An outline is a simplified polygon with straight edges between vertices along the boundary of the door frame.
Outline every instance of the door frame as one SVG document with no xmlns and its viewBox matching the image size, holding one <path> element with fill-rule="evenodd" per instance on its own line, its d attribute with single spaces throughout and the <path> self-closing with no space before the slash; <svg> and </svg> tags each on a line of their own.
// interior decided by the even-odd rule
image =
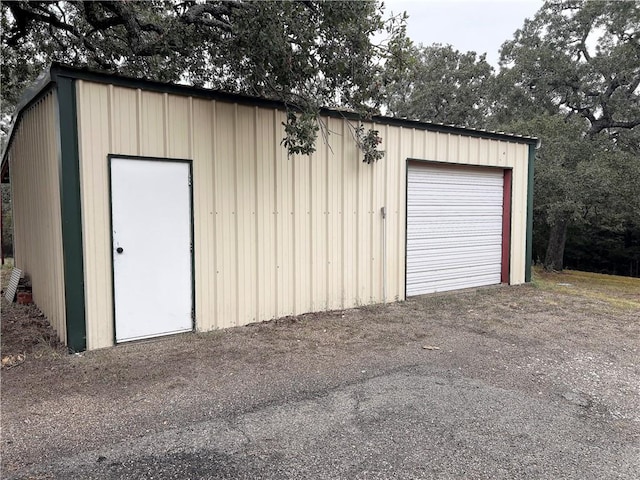
<svg viewBox="0 0 640 480">
<path fill-rule="evenodd" d="M 118 345 L 116 329 L 116 309 L 115 286 L 114 252 L 113 245 L 113 210 L 112 187 L 112 173 L 111 169 L 112 159 L 135 160 L 140 160 L 162 162 L 183 163 L 188 165 L 189 173 L 189 207 L 190 239 L 191 249 L 190 253 L 191 275 L 190 281 L 191 287 L 191 332 L 195 331 L 196 327 L 195 279 L 195 256 L 194 227 L 193 160 L 189 159 L 163 157 L 113 154 L 107 154 L 107 160 L 109 207 L 109 237 L 111 277 L 112 311 L 113 344 Z M 122 343 L 129 343 L 132 341 L 127 341 Z"/>
<path fill-rule="evenodd" d="M 404 170 L 405 178 L 405 193 L 404 204 L 405 210 L 404 267 L 404 299 L 407 300 L 407 264 L 408 224 L 408 171 L 410 163 L 436 166 L 486 169 L 501 170 L 503 173 L 503 186 L 502 235 L 503 233 L 501 252 L 501 284 L 510 284 L 511 258 L 511 233 L 513 192 L 512 179 L 513 168 L 509 166 L 497 166 L 446 162 L 433 160 L 429 160 L 407 157 L 405 160 Z M 509 233 L 505 246 L 505 232 Z"/>
</svg>

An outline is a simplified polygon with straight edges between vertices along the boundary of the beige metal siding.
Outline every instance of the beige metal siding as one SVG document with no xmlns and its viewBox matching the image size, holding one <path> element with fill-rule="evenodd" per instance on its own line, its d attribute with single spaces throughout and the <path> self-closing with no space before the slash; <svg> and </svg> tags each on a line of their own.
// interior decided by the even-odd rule
<svg viewBox="0 0 640 480">
<path fill-rule="evenodd" d="M 62 341 L 66 341 L 64 286 L 59 173 L 59 138 L 56 119 L 57 101 L 55 94 L 51 91 L 24 112 L 9 152 L 10 174 L 14 219 L 14 242 L 15 262 L 32 280 L 34 301 L 46 316 Z"/>
<path fill-rule="evenodd" d="M 113 340 L 107 154 L 117 154 L 185 158 L 193 159 L 194 199 L 196 325 L 199 330 L 209 330 L 307 312 L 382 302 L 385 288 L 382 272 L 386 270 L 386 300 L 399 300 L 405 297 L 405 215 L 407 158 L 514 168 L 511 283 L 523 283 L 526 222 L 527 145 L 376 124 L 381 134 L 386 157 L 375 165 L 363 164 L 352 135 L 352 126 L 338 118 L 322 118 L 329 132 L 328 145 L 319 140 L 316 152 L 309 157 L 289 158 L 281 144 L 285 115 L 283 111 L 78 81 L 77 89 L 83 212 L 88 349 L 111 345 Z M 386 269 L 382 268 L 384 223 L 379 209 L 387 207 L 386 234 Z"/>
<path fill-rule="evenodd" d="M 77 88 L 78 106 L 78 147 L 80 159 L 81 204 L 82 212 L 83 242 L 87 349 L 93 349 L 113 344 L 112 285 L 110 234 L 110 211 L 108 191 L 108 177 L 106 153 L 111 151 L 113 144 L 118 143 L 128 149 L 132 147 L 132 132 L 129 125 L 130 105 L 125 95 L 118 97 L 113 96 L 111 88 L 85 83 L 85 88 Z M 112 105 L 117 102 L 120 106 L 115 114 Z"/>
</svg>

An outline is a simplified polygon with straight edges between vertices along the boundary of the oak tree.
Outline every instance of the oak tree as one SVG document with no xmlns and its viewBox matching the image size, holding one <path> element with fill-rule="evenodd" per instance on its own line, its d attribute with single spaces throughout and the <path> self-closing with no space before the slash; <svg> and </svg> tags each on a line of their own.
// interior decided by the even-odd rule
<svg viewBox="0 0 640 480">
<path fill-rule="evenodd" d="M 474 52 L 461 52 L 448 45 L 434 44 L 430 46 L 411 46 L 406 49 L 404 64 L 399 66 L 392 64 L 388 67 L 387 103 L 388 113 L 394 116 L 418 120 L 475 127 L 481 127 L 486 124 L 489 111 L 488 97 L 487 93 L 493 78 L 493 69 L 486 60 L 486 54 L 478 55 Z"/>
<path fill-rule="evenodd" d="M 538 128 L 533 134 L 542 137 L 542 146 L 536 166 L 536 236 L 546 232 L 546 249 L 543 261 L 546 268 L 561 270 L 564 266 L 565 247 L 569 230 L 573 226 L 597 225 L 601 228 L 622 229 L 624 222 L 614 220 L 635 203 L 627 194 L 636 178 L 636 170 L 629 168 L 630 153 L 640 122 L 640 4 L 633 2 L 566 0 L 546 2 L 531 20 L 526 20 L 522 29 L 515 32 L 514 39 L 504 43 L 501 52 L 501 69 L 496 82 L 498 92 L 494 106 L 494 121 L 500 125 L 526 118 Z M 620 176 L 620 171 L 627 171 L 630 176 Z M 622 199 L 629 199 L 630 203 L 625 205 Z"/>
<path fill-rule="evenodd" d="M 386 42 L 376 45 L 371 40 L 375 33 L 386 32 L 389 39 L 402 33 L 400 16 L 384 20 L 382 6 L 374 1 L 342 2 L 312 0 L 296 2 L 228 0 L 224 1 L 174 0 L 145 2 L 115 1 L 30 1 L 2 2 L 2 111 L 4 118 L 16 102 L 21 92 L 49 62 L 56 61 L 160 81 L 177 82 L 278 99 L 286 103 L 288 112 L 286 145 L 290 153 L 311 153 L 318 130 L 318 112 L 321 106 L 339 107 L 356 111 L 363 119 L 377 111 L 382 99 L 375 80 L 380 77 L 380 62 L 387 54 Z"/>
</svg>

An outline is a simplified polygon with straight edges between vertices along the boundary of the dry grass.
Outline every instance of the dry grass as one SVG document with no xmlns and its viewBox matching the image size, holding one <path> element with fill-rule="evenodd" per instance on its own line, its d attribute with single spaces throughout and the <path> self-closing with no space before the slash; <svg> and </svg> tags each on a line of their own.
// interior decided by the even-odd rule
<svg viewBox="0 0 640 480">
<path fill-rule="evenodd" d="M 547 291 L 551 291 L 564 294 L 584 297 L 589 299 L 603 301 L 615 307 L 626 309 L 640 309 L 640 278 L 636 278 L 567 270 L 560 272 L 547 272 L 537 266 L 534 270 L 534 283 L 537 287 Z"/>
</svg>

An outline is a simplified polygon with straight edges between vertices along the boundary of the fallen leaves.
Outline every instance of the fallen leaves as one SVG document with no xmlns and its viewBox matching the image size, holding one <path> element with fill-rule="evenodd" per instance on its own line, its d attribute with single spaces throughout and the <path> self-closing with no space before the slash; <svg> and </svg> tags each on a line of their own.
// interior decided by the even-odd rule
<svg viewBox="0 0 640 480">
<path fill-rule="evenodd" d="M 6 369 L 11 368 L 17 366 L 21 364 L 25 361 L 25 354 L 18 354 L 16 355 L 7 355 L 2 357 L 1 362 L 1 368 Z"/>
</svg>

